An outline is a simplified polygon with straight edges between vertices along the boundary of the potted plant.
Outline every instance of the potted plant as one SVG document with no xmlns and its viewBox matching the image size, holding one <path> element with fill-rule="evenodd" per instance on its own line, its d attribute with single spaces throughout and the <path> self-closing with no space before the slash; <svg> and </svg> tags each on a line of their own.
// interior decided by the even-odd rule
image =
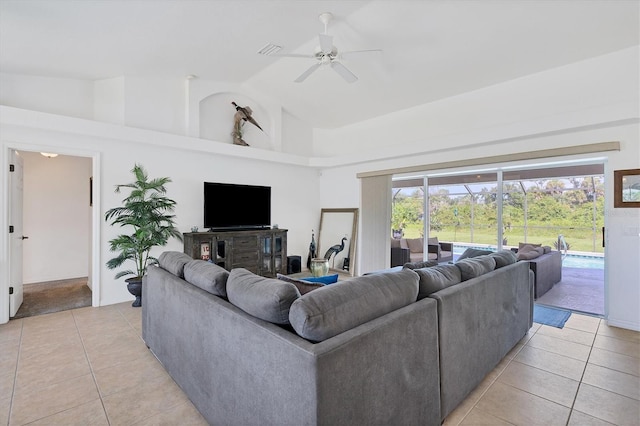
<svg viewBox="0 0 640 426">
<path fill-rule="evenodd" d="M 172 181 L 166 177 L 149 180 L 147 173 L 141 165 L 135 164 L 131 171 L 136 179 L 133 183 L 116 185 L 115 192 L 119 193 L 122 188 L 130 189 L 130 193 L 123 201 L 123 205 L 108 210 L 105 214 L 105 219 L 113 226 L 118 225 L 132 231 L 128 234 L 122 234 L 109 241 L 110 251 L 118 253 L 116 257 L 109 260 L 105 265 L 110 269 L 118 268 L 127 261 L 134 261 L 135 269 L 122 270 L 115 275 L 116 279 L 129 275 L 135 276 L 126 280 L 129 292 L 137 297 L 131 306 L 137 307 L 141 306 L 142 278 L 146 272 L 148 265 L 157 263 L 157 259 L 149 255 L 153 247 L 166 245 L 170 238 L 174 237 L 182 241 L 182 235 L 175 226 L 173 213 L 176 202 L 166 197 L 166 184 Z"/>
</svg>

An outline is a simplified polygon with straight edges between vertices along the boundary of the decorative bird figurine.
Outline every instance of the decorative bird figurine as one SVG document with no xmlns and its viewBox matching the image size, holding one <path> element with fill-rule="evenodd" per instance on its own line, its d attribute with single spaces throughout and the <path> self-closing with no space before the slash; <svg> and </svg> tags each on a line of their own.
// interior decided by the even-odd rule
<svg viewBox="0 0 640 426">
<path fill-rule="evenodd" d="M 344 236 L 341 241 L 341 244 L 332 246 L 327 250 L 324 256 L 325 259 L 330 260 L 331 256 L 336 255 L 340 252 L 344 250 L 345 245 L 345 241 L 348 239 Z M 335 262 L 335 258 L 334 256 L 334 260 Z"/>
<path fill-rule="evenodd" d="M 314 231 L 312 229 L 312 236 L 311 241 L 309 247 L 309 251 L 307 261 L 307 268 L 310 269 L 311 261 L 311 259 L 316 258 L 317 254 L 316 247 L 316 243 L 314 235 Z"/>
<path fill-rule="evenodd" d="M 247 121 L 254 125 L 264 132 L 260 125 L 252 117 L 252 111 L 250 107 L 246 106 L 247 107 L 242 107 L 238 105 L 234 102 L 231 102 L 235 108 L 237 112 L 234 117 L 237 121 L 238 118 L 244 121 Z"/>
</svg>

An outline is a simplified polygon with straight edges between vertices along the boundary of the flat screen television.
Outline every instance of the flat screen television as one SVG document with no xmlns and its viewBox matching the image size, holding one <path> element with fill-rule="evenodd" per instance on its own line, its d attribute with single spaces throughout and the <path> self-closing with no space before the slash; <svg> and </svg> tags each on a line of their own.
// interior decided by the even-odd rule
<svg viewBox="0 0 640 426">
<path fill-rule="evenodd" d="M 271 187 L 266 186 L 244 185 L 224 183 L 204 182 L 204 227 L 214 230 L 218 230 L 228 228 L 243 229 L 266 228 L 270 227 L 271 219 Z"/>
</svg>

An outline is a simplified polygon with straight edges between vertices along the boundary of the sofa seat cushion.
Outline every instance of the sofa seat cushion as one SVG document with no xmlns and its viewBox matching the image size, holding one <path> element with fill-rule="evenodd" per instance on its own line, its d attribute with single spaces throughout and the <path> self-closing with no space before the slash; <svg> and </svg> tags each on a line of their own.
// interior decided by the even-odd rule
<svg viewBox="0 0 640 426">
<path fill-rule="evenodd" d="M 176 251 L 164 251 L 158 258 L 158 265 L 163 269 L 173 274 L 180 278 L 184 278 L 184 266 L 193 259 L 185 253 Z"/>
<path fill-rule="evenodd" d="M 226 288 L 229 272 L 223 268 L 210 262 L 197 259 L 193 259 L 184 265 L 184 279 L 188 282 L 216 296 L 227 297 L 227 293 Z"/>
<path fill-rule="evenodd" d="M 303 295 L 313 290 L 321 288 L 325 286 L 325 284 L 318 282 L 311 282 L 307 280 L 298 279 L 290 277 L 286 275 L 281 274 L 277 273 L 277 278 L 286 282 L 289 282 L 295 285 L 301 295 Z"/>
<path fill-rule="evenodd" d="M 274 278 L 266 278 L 255 274 L 243 268 L 236 268 L 231 270 L 227 282 L 227 294 L 229 302 L 251 315 L 269 322 L 277 324 L 289 324 L 289 311 L 292 303 L 301 296 L 294 284 Z"/>
<path fill-rule="evenodd" d="M 517 262 L 517 257 L 515 253 L 510 250 L 501 250 L 501 251 L 490 253 L 489 256 L 493 258 L 496 262 L 495 270 L 497 269 Z"/>
<path fill-rule="evenodd" d="M 455 263 L 455 266 L 460 269 L 462 281 L 466 281 L 485 274 L 494 270 L 496 265 L 496 260 L 488 255 L 484 255 L 476 257 L 464 259 Z"/>
<path fill-rule="evenodd" d="M 356 277 L 308 293 L 294 301 L 291 307 L 289 317 L 290 322 L 295 331 L 302 337 L 311 341 L 320 342 L 417 301 L 419 276 L 411 269 L 404 269 L 398 272 L 388 272 Z"/>
<path fill-rule="evenodd" d="M 455 284 L 461 283 L 462 279 L 460 269 L 454 265 L 448 264 L 413 270 L 419 275 L 419 287 L 418 300 L 426 297 L 433 293 Z"/>
</svg>

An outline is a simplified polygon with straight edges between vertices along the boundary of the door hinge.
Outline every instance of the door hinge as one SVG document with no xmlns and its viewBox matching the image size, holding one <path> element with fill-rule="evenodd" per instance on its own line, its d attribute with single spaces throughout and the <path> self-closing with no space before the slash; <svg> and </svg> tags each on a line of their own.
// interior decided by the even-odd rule
<svg viewBox="0 0 640 426">
<path fill-rule="evenodd" d="M 11 296 L 14 292 L 14 288 L 13 287 L 9 287 L 9 293 Z"/>
<path fill-rule="evenodd" d="M 13 233 L 14 231 L 14 227 L 15 226 L 11 225 L 9 227 L 9 233 Z"/>
<path fill-rule="evenodd" d="M 9 167 L 9 171 L 11 172 L 15 172 L 15 168 L 14 164 L 10 164 Z"/>
</svg>

